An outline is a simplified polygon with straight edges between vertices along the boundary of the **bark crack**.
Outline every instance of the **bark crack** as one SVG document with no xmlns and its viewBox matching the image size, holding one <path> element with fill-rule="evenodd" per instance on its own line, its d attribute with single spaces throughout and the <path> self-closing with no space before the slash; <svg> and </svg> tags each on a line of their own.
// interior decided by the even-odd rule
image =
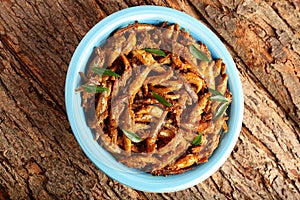
<svg viewBox="0 0 300 200">
<path fill-rule="evenodd" d="M 254 136 L 248 128 L 244 125 L 243 126 L 243 133 L 245 133 L 245 135 L 255 143 L 260 146 L 260 149 L 264 150 L 269 156 L 270 159 L 276 164 L 278 171 L 284 178 L 286 180 L 291 184 L 293 185 L 293 187 L 297 190 L 298 194 L 300 191 L 296 184 L 295 184 L 294 180 L 290 179 L 287 172 L 282 169 L 284 169 L 282 165 L 280 164 L 281 162 L 280 160 L 275 153 L 271 152 L 273 151 L 269 149 L 266 144 L 265 144 L 261 141 L 255 136 Z M 277 144 L 279 142 L 276 137 Z M 274 189 L 273 187 L 274 191 L 276 191 L 275 187 Z M 258 174 L 262 175 L 261 173 Z M 237 162 L 239 161 L 237 160 L 236 160 Z"/>
<path fill-rule="evenodd" d="M 220 39 L 220 36 L 216 30 L 207 19 L 207 17 L 202 14 L 201 11 L 199 11 L 194 3 L 194 2 L 191 1 L 193 0 L 187 0 L 187 1 L 189 4 L 197 14 L 200 18 L 202 22 L 203 21 L 208 28 L 211 29 Z"/>
<path fill-rule="evenodd" d="M 219 186 L 215 181 L 213 177 L 210 177 L 210 179 L 219 193 L 224 195 L 225 196 L 226 196 L 223 192 Z"/>
<path fill-rule="evenodd" d="M 80 38 L 75 28 L 69 19 L 66 15 L 65 12 L 62 12 L 62 14 L 67 21 L 72 30 L 75 34 L 77 41 L 80 41 Z M 61 1 L 57 1 L 58 4 L 63 11 L 65 11 L 63 7 L 60 2 Z"/>
<path fill-rule="evenodd" d="M 276 6 L 276 4 L 274 1 L 271 6 L 270 6 L 277 15 L 288 28 L 291 32 L 291 33 L 296 34 L 296 30 L 291 26 L 282 14 L 281 14 Z"/>
<path fill-rule="evenodd" d="M 2 36 L 0 34 L 0 40 L 4 45 L 7 49 L 13 56 L 24 70 L 29 74 L 31 78 L 37 82 L 39 86 L 40 87 L 42 88 L 44 93 L 46 93 L 57 106 L 60 112 L 64 114 L 65 112 L 65 108 L 60 105 L 60 104 L 52 94 L 47 90 L 46 86 L 44 86 L 40 80 L 38 80 L 34 74 L 32 74 L 31 70 L 28 69 L 27 65 L 25 65 L 22 61 L 22 60 L 18 55 L 10 46 Z"/>
</svg>

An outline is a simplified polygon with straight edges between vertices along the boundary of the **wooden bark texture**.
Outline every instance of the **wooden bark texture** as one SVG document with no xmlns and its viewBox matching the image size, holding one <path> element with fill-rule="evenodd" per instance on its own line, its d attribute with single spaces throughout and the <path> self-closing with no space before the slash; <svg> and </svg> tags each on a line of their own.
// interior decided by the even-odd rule
<svg viewBox="0 0 300 200">
<path fill-rule="evenodd" d="M 0 199 L 214 199 L 300 199 L 300 129 L 300 0 L 201 0 L 182 0 L 178 1 L 166 0 L 113 0 L 109 1 L 99 0 L 22 0 L 0 0 Z M 204 23 L 219 36 L 229 50 L 235 61 L 242 80 L 245 100 L 245 109 L 242 130 L 238 141 L 230 157 L 218 171 L 205 181 L 189 189 L 172 193 L 146 193 L 129 188 L 109 178 L 90 162 L 82 151 L 74 137 L 69 125 L 64 104 L 64 84 L 69 62 L 77 45 L 90 28 L 106 16 L 119 10 L 138 5 L 157 5 L 171 7 L 189 14 Z"/>
</svg>

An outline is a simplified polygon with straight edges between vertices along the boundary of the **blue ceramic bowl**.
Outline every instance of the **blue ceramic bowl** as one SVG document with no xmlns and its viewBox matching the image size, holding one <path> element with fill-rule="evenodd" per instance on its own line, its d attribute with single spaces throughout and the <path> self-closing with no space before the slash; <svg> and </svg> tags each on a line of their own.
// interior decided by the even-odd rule
<svg viewBox="0 0 300 200">
<path fill-rule="evenodd" d="M 107 175 L 119 182 L 135 189 L 148 192 L 172 192 L 185 189 L 193 186 L 206 179 L 219 169 L 229 156 L 235 145 L 239 135 L 241 128 L 243 113 L 243 93 L 238 71 L 228 51 L 222 43 L 214 33 L 199 21 L 184 13 L 170 8 L 155 6 L 140 6 L 122 10 L 111 15 L 102 20 L 89 31 L 82 40 L 74 53 L 70 63 L 67 75 L 65 89 L 65 100 L 68 117 L 74 134 L 78 142 L 85 153 L 93 163 Z M 81 96 L 74 91 L 80 84 L 80 77 L 78 73 L 85 70 L 86 65 L 94 47 L 100 45 L 114 30 L 132 23 L 137 20 L 141 23 L 157 23 L 165 21 L 172 23 L 177 23 L 182 27 L 189 31 L 195 39 L 201 41 L 206 44 L 211 53 L 213 58 L 222 58 L 227 67 L 227 71 L 229 78 L 228 86 L 233 96 L 233 100 L 229 109 L 228 132 L 222 136 L 219 146 L 214 152 L 207 163 L 203 163 L 194 169 L 179 175 L 171 175 L 166 177 L 160 176 L 153 176 L 150 174 L 129 168 L 115 160 L 114 157 L 99 145 L 93 138 L 92 132 L 86 124 L 84 112 L 81 106 Z"/>
</svg>

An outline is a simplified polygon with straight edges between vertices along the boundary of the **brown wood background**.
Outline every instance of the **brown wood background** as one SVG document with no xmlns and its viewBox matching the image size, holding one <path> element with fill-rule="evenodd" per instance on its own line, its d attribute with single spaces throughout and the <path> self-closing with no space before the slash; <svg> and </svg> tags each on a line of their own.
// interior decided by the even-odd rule
<svg viewBox="0 0 300 200">
<path fill-rule="evenodd" d="M 99 0 L 0 0 L 0 199 L 214 199 L 300 199 L 300 128 L 300 0 L 202 0 L 182 0 L 178 1 L 166 0 L 113 0 L 109 1 Z M 236 146 L 230 157 L 218 171 L 205 181 L 189 189 L 172 193 L 146 193 L 134 190 L 112 180 L 95 167 L 82 152 L 72 133 L 66 115 L 64 100 L 64 84 L 69 62 L 77 45 L 90 28 L 106 16 L 124 8 L 145 4 L 171 7 L 189 14 L 203 22 L 216 33 L 230 51 L 237 65 L 243 85 L 245 101 L 245 110 L 242 130 Z"/>
</svg>

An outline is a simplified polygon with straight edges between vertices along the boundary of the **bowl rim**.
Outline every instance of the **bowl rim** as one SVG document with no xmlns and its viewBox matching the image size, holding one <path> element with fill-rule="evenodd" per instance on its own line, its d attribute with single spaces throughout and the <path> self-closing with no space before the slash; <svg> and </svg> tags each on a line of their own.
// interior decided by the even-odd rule
<svg viewBox="0 0 300 200">
<path fill-rule="evenodd" d="M 103 19 L 90 29 L 80 42 L 75 51 L 70 62 L 66 78 L 65 89 L 65 102 L 67 114 L 74 136 L 85 154 L 94 164 L 108 176 L 125 185 L 138 190 L 148 192 L 172 192 L 187 189 L 205 180 L 218 170 L 224 163 L 230 155 L 238 139 L 241 130 L 244 107 L 243 91 L 238 71 L 230 54 L 224 45 L 220 40 L 208 27 L 189 15 L 177 10 L 170 8 L 158 6 L 137 6 L 118 11 L 108 16 Z M 230 109 L 229 131 L 223 137 L 218 147 L 210 158 L 208 162 L 200 165 L 190 171 L 177 175 L 171 175 L 166 177 L 156 176 L 152 176 L 151 174 L 141 173 L 132 169 L 127 169 L 120 166 L 120 170 L 109 167 L 120 164 L 93 139 L 92 134 L 85 122 L 83 111 L 81 107 L 79 108 L 81 101 L 75 93 L 75 89 L 79 86 L 79 78 L 78 72 L 85 68 L 86 63 L 91 54 L 92 49 L 96 46 L 100 45 L 101 41 L 106 39 L 112 31 L 136 20 L 140 22 L 152 23 L 164 21 L 175 22 L 189 31 L 196 39 L 204 42 L 212 53 L 222 58 L 227 67 L 227 71 L 229 78 L 229 86 L 234 98 L 231 104 Z"/>
</svg>

